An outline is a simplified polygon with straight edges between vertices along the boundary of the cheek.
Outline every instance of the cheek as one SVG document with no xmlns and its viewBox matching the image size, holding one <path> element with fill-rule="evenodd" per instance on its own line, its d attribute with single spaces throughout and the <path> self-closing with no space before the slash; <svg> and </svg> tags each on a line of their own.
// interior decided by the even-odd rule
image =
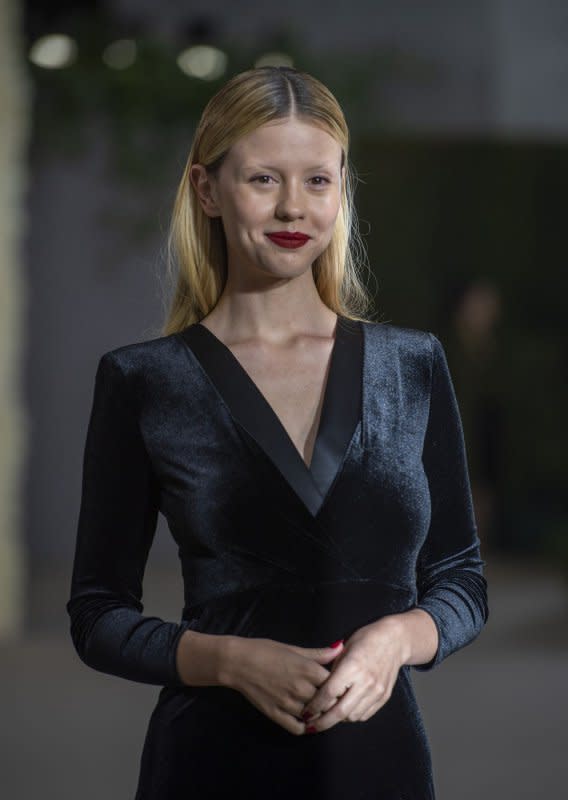
<svg viewBox="0 0 568 800">
<path fill-rule="evenodd" d="M 319 205 L 315 212 L 315 218 L 322 229 L 325 229 L 333 226 L 340 210 L 340 197 L 329 197 Z"/>
<path fill-rule="evenodd" d="M 267 220 L 271 220 L 273 216 L 273 206 L 269 200 L 261 198 L 255 198 L 254 201 L 247 197 L 243 197 L 238 204 L 230 211 L 235 224 L 241 231 L 246 236 L 247 231 L 260 227 L 264 230 Z"/>
</svg>

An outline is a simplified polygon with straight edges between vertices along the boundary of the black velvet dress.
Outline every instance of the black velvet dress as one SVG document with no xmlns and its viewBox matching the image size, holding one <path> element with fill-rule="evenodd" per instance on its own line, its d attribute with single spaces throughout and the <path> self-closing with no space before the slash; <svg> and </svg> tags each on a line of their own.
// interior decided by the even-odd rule
<svg viewBox="0 0 568 800">
<path fill-rule="evenodd" d="M 123 346 L 103 354 L 99 362 L 85 449 L 82 494 L 68 613 L 73 643 L 81 659 L 92 668 L 116 676 L 161 687 L 146 733 L 135 800 L 183 800 L 232 797 L 265 798 L 428 800 L 435 797 L 430 747 L 412 685 L 410 666 L 402 666 L 389 701 L 366 722 L 342 722 L 314 735 L 293 735 L 269 719 L 237 691 L 226 687 L 183 686 L 176 669 L 175 654 L 180 635 L 188 628 L 206 633 L 268 638 L 305 647 L 325 647 L 381 617 L 419 607 L 431 614 L 439 632 L 439 647 L 433 660 L 412 668 L 426 672 L 475 639 L 488 618 L 487 587 L 474 516 L 461 420 L 444 350 L 434 333 L 384 323 L 356 322 L 339 317 L 312 464 L 308 468 L 268 402 L 228 347 L 199 322 L 176 334 Z M 143 614 L 142 580 L 160 511 L 178 546 L 184 585 L 184 605 L 179 622 Z"/>
</svg>

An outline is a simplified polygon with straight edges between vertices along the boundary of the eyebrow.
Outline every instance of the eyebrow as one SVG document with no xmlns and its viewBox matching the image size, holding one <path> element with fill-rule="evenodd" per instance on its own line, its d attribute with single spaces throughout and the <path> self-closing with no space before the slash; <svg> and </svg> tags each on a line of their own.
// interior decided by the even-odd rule
<svg viewBox="0 0 568 800">
<path fill-rule="evenodd" d="M 275 171 L 279 171 L 278 167 L 273 165 L 257 164 L 245 164 L 244 169 L 265 169 Z M 327 163 L 318 165 L 306 167 L 306 171 L 317 170 L 328 170 L 332 171 L 333 167 Z"/>
</svg>

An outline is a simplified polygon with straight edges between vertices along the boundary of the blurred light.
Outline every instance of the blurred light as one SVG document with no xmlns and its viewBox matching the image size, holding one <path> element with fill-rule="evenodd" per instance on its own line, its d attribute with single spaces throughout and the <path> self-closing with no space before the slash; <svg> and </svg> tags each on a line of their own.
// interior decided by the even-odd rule
<svg viewBox="0 0 568 800">
<path fill-rule="evenodd" d="M 225 53 L 215 47 L 204 45 L 197 45 L 189 48 L 181 52 L 177 58 L 177 63 L 182 72 L 192 77 L 196 77 L 206 80 L 213 80 L 221 76 L 225 71 L 227 63 L 227 57 Z"/>
<path fill-rule="evenodd" d="M 137 49 L 136 42 L 131 39 L 120 39 L 108 45 L 104 50 L 102 54 L 102 60 L 107 66 L 113 69 L 124 69 L 132 65 L 136 61 Z"/>
<path fill-rule="evenodd" d="M 260 56 L 255 62 L 253 67 L 272 66 L 288 66 L 293 67 L 293 59 L 284 52 L 268 52 Z"/>
<path fill-rule="evenodd" d="M 69 65 L 76 59 L 77 53 L 77 46 L 74 40 L 68 36 L 63 34 L 51 34 L 38 38 L 30 48 L 28 55 L 30 61 L 40 67 L 50 69 L 58 69 Z"/>
</svg>

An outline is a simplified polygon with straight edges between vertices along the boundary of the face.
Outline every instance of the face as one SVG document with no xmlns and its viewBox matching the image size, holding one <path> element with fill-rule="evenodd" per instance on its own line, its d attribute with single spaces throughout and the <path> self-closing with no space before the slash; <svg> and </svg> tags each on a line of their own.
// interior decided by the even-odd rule
<svg viewBox="0 0 568 800">
<path fill-rule="evenodd" d="M 244 270 L 282 277 L 292 277 L 306 271 L 329 244 L 340 208 L 342 183 L 345 178 L 345 168 L 341 168 L 341 146 L 331 135 L 314 125 L 293 118 L 266 124 L 239 139 L 229 151 L 216 176 L 208 176 L 203 165 L 195 164 L 191 170 L 191 178 L 205 213 L 212 217 L 221 217 L 227 243 L 229 274 L 235 269 L 242 275 Z M 288 248 L 270 239 L 267 235 L 282 231 L 306 234 L 309 238 L 302 247 Z"/>
</svg>

